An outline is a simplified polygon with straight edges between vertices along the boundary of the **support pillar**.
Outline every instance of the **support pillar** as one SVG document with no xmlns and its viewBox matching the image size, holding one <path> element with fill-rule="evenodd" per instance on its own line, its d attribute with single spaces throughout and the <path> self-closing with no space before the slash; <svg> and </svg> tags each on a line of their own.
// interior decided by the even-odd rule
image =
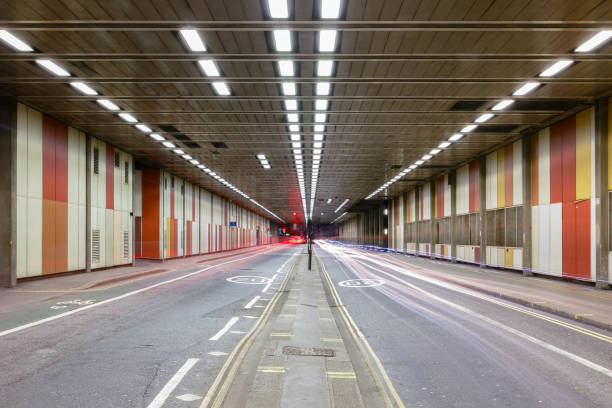
<svg viewBox="0 0 612 408">
<path fill-rule="evenodd" d="M 595 106 L 595 153 L 595 204 L 596 252 L 596 287 L 599 289 L 610 289 L 609 268 L 609 222 L 608 207 L 609 209 L 608 190 L 609 182 L 608 178 L 609 174 L 609 148 L 608 143 L 609 119 L 609 102 L 607 98 L 603 98 L 598 100 Z"/>
<path fill-rule="evenodd" d="M 532 135 L 527 135 L 522 138 L 522 147 L 523 189 L 523 221 L 522 225 L 523 235 L 523 276 L 533 276 L 532 267 L 532 194 L 532 181 L 531 166 L 532 162 L 531 155 L 531 147 Z"/>
<path fill-rule="evenodd" d="M 420 255 L 420 241 L 419 237 L 420 231 L 419 225 L 420 227 L 420 197 L 419 188 L 415 188 L 415 251 L 417 255 Z"/>
<path fill-rule="evenodd" d="M 451 262 L 456 264 L 456 198 L 456 170 L 453 170 L 449 173 L 448 180 L 450 187 L 451 212 L 450 217 L 450 230 Z"/>
<path fill-rule="evenodd" d="M 14 287 L 16 283 L 16 236 L 17 230 L 16 205 L 17 199 L 16 195 L 17 121 L 17 102 L 9 98 L 0 98 L 0 151 L 4 152 L 3 158 L 0 162 L 0 208 L 4 209 L 6 215 L 0 219 L 0 286 L 9 287 Z"/>
<path fill-rule="evenodd" d="M 436 184 L 433 179 L 430 183 L 430 242 L 430 259 L 435 259 L 435 240 L 436 242 L 435 235 L 435 201 L 434 199 Z"/>
<path fill-rule="evenodd" d="M 480 266 L 485 268 L 487 263 L 486 254 L 486 222 L 486 156 L 481 156 L 480 159 L 479 172 L 480 218 Z"/>
</svg>

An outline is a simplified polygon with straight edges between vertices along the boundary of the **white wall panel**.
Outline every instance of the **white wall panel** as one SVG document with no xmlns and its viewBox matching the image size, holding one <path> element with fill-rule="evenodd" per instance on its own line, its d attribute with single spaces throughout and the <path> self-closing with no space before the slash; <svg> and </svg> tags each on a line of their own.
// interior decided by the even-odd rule
<svg viewBox="0 0 612 408">
<path fill-rule="evenodd" d="M 543 272 L 550 273 L 551 269 L 550 259 L 551 255 L 551 240 L 550 233 L 551 229 L 550 224 L 550 205 L 548 204 L 538 206 L 539 211 L 538 216 L 538 240 L 534 244 L 537 242 L 538 246 L 538 271 Z"/>
<path fill-rule="evenodd" d="M 42 274 L 42 198 L 27 198 L 27 269 L 26 276 L 37 276 Z"/>
<path fill-rule="evenodd" d="M 532 238 L 532 257 L 531 268 L 534 272 L 540 270 L 539 263 L 539 206 L 531 206 L 532 218 Z"/>
<path fill-rule="evenodd" d="M 465 165 L 458 169 L 456 173 L 456 214 L 465 214 L 469 213 L 469 165 Z"/>
<path fill-rule="evenodd" d="M 513 205 L 523 205 L 523 172 L 522 149 L 522 140 L 517 140 L 513 145 Z"/>
<path fill-rule="evenodd" d="M 550 204 L 550 273 L 561 276 L 562 274 L 562 262 L 563 258 L 562 241 L 562 203 L 556 203 L 554 204 Z M 541 234 L 541 239 L 543 234 Z"/>
<path fill-rule="evenodd" d="M 39 112 L 32 109 L 28 108 L 28 164 L 28 194 L 27 192 L 28 197 L 37 198 L 42 198 L 42 154 L 43 150 L 42 139 L 42 114 Z"/>
<path fill-rule="evenodd" d="M 538 162 L 537 160 L 538 168 L 538 204 L 550 204 L 550 129 L 547 127 L 539 132 L 538 141 Z"/>
</svg>

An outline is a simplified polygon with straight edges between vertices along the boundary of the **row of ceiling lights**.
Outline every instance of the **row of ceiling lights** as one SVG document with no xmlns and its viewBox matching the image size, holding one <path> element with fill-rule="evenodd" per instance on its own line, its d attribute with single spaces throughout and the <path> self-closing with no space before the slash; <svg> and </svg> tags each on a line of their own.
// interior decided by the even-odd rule
<svg viewBox="0 0 612 408">
<path fill-rule="evenodd" d="M 471 132 L 477 128 L 478 124 L 487 122 L 495 116 L 493 113 L 484 113 L 475 119 L 473 124 L 468 125 L 462 128 L 459 133 L 452 134 L 448 140 L 441 143 L 435 148 L 423 156 L 413 164 L 403 170 L 364 199 L 368 200 L 387 188 L 410 172 L 430 159 L 455 142 L 463 138 L 465 134 Z M 593 50 L 605 43 L 608 39 L 612 38 L 612 30 L 605 30 L 598 33 L 586 41 L 574 50 L 574 52 L 588 52 Z M 560 73 L 574 63 L 574 60 L 565 59 L 556 62 L 541 72 L 538 77 L 551 77 Z M 513 96 L 522 96 L 530 93 L 540 87 L 541 83 L 535 81 L 531 81 L 524 84 L 512 93 Z M 508 107 L 514 103 L 514 99 L 505 99 L 496 103 L 491 109 L 493 111 L 501 111 Z"/>
<path fill-rule="evenodd" d="M 298 91 L 295 82 L 282 82 L 281 87 L 281 93 L 289 99 L 283 100 L 283 105 L 289 125 L 290 141 L 293 154 L 304 217 L 312 219 L 313 214 L 324 139 L 325 126 L 329 104 L 329 99 L 315 99 L 315 105 L 312 160 L 310 194 L 310 212 L 307 206 L 306 184 L 304 172 L 304 156 L 300 126 L 300 116 L 297 112 L 298 108 L 298 100 L 291 97 L 296 96 Z M 291 30 L 273 30 L 274 45 L 277 52 L 289 52 L 293 51 Z M 334 52 L 336 48 L 337 30 L 320 30 L 318 40 L 318 52 Z M 272 18 L 285 19 L 289 17 L 289 12 L 287 0 L 268 0 L 269 13 Z M 329 19 L 340 17 L 340 0 L 321 0 L 321 17 Z M 277 62 L 278 73 L 282 77 L 294 77 L 296 71 L 294 61 L 282 59 Z M 316 64 L 316 77 L 328 77 L 332 75 L 335 61 L 327 60 L 319 60 Z M 329 96 L 331 92 L 331 84 L 327 82 L 317 82 L 315 86 L 315 95 L 320 96 Z"/>
<path fill-rule="evenodd" d="M 277 219 L 284 223 L 282 219 L 213 171 L 205 166 L 161 135 L 153 132 L 151 128 L 144 123 L 140 123 L 137 118 L 126 112 L 120 112 L 121 108 L 108 99 L 101 98 L 95 101 L 109 111 L 116 112 L 118 117 L 131 124 L 140 131 L 148 135 L 154 140 L 159 142 L 165 147 L 173 149 L 174 153 L 178 155 L 219 182 L 259 207 Z M 34 52 L 33 48 L 17 37 L 5 30 L 0 30 L 0 39 L 19 52 Z M 180 30 L 181 37 L 192 51 L 206 51 L 206 48 L 196 30 Z M 47 59 L 36 59 L 35 62 L 40 66 L 56 76 L 65 77 L 72 77 L 71 73 L 51 60 Z M 207 76 L 219 77 L 220 73 L 213 60 L 199 60 L 199 64 Z M 78 81 L 72 81 L 69 85 L 84 95 L 93 96 L 100 94 L 84 82 Z M 229 88 L 225 82 L 212 82 L 212 87 L 218 95 L 226 96 L 231 94 Z"/>
</svg>

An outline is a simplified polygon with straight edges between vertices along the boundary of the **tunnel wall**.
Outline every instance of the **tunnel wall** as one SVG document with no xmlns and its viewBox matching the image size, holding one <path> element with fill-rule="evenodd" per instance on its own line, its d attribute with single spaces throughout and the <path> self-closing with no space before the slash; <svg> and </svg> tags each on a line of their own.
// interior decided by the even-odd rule
<svg viewBox="0 0 612 408">
<path fill-rule="evenodd" d="M 610 102 L 606 101 L 603 115 L 596 117 L 597 105 L 583 110 L 536 132 L 526 135 L 511 143 L 448 172 L 389 201 L 389 248 L 404 252 L 568 278 L 592 281 L 609 281 L 609 270 L 612 266 L 610 235 L 612 231 L 612 210 L 608 198 L 612 200 L 612 146 L 610 142 L 612 131 Z M 603 192 L 597 195 L 596 163 L 601 163 L 606 179 L 600 187 Z M 597 206 L 602 198 L 606 198 L 604 224 L 602 228 L 596 217 Z M 358 224 L 351 220 L 352 226 L 349 230 L 340 225 L 340 233 L 350 231 L 354 241 L 361 235 Z M 604 158 L 596 155 L 599 145 L 606 146 Z M 598 258 L 600 253 L 605 253 L 605 258 Z"/>
<path fill-rule="evenodd" d="M 87 181 L 87 138 L 85 134 L 54 119 L 22 104 L 17 104 L 16 139 L 16 213 L 15 266 L 17 279 L 87 269 L 87 258 L 91 259 L 90 266 L 94 268 L 113 266 L 131 262 L 132 225 L 130 215 L 132 207 L 132 156 L 91 137 L 91 173 Z M 91 201 L 88 207 L 86 192 L 88 182 L 91 186 Z M 86 224 L 88 208 L 90 212 L 91 225 L 88 232 Z M 87 252 L 87 237 L 92 237 L 89 258 Z"/>
<path fill-rule="evenodd" d="M 275 238 L 278 229 L 269 219 L 242 207 L 227 199 L 204 189 L 162 169 L 150 168 L 135 170 L 135 201 L 136 248 L 142 248 L 135 256 L 140 258 L 163 259 L 230 250 L 278 242 Z M 233 221 L 236 225 L 230 226 Z M 257 238 L 259 230 L 259 242 Z"/>
</svg>

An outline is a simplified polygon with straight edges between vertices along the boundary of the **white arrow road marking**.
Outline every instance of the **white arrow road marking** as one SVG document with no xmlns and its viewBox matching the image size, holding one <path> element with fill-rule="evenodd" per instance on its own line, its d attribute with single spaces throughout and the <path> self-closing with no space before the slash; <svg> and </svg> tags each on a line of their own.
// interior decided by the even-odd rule
<svg viewBox="0 0 612 408">
<path fill-rule="evenodd" d="M 174 375 L 169 381 L 162 389 L 152 402 L 146 408 L 160 408 L 164 403 L 168 397 L 174 390 L 187 373 L 199 360 L 198 358 L 189 358 L 185 363 Z"/>
</svg>

